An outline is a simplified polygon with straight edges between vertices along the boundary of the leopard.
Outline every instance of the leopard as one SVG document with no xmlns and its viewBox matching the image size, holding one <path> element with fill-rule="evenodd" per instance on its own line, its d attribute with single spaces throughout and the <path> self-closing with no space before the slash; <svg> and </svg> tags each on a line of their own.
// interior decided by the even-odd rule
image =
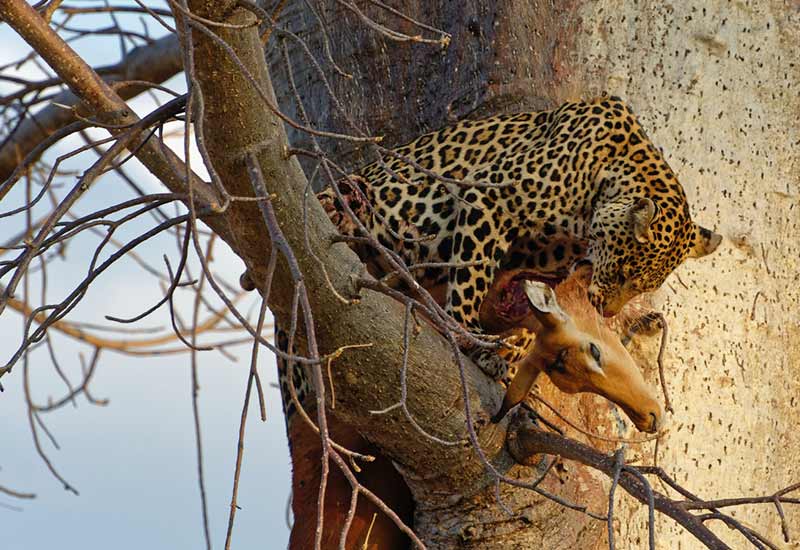
<svg viewBox="0 0 800 550">
<path fill-rule="evenodd" d="M 445 310 L 463 327 L 478 335 L 486 333 L 480 322 L 481 306 L 498 272 L 513 272 L 517 278 L 549 278 L 557 282 L 576 269 L 589 270 L 588 293 L 590 303 L 605 317 L 615 316 L 631 298 L 659 288 L 670 273 L 687 258 L 700 258 L 715 251 L 723 237 L 692 221 L 686 193 L 661 151 L 649 138 L 630 105 L 615 96 L 603 95 L 587 101 L 570 101 L 550 110 L 498 115 L 483 119 L 467 120 L 423 135 L 387 153 L 349 177 L 346 193 L 328 187 L 317 196 L 341 232 L 355 236 L 367 231 L 411 268 L 420 287 L 444 292 Z M 509 356 L 467 344 L 464 349 L 486 373 L 498 380 L 507 374 Z M 353 247 L 378 275 L 386 274 L 377 250 L 362 244 Z M 353 213 L 356 219 L 347 223 L 342 198 Z"/>
</svg>

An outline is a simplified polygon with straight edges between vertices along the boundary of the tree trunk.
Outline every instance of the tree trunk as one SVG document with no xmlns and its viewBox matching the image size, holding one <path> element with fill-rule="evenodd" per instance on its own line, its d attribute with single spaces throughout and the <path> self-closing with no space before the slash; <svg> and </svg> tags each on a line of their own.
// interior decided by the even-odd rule
<svg viewBox="0 0 800 550">
<path fill-rule="evenodd" d="M 301 99 L 317 128 L 348 133 L 348 118 L 391 146 L 464 117 L 551 107 L 566 99 L 595 96 L 603 91 L 622 96 L 634 107 L 653 141 L 662 147 L 688 194 L 694 218 L 726 236 L 726 243 L 712 258 L 682 265 L 653 297 L 668 318 L 670 334 L 665 373 L 675 409 L 670 432 L 660 443 L 658 461 L 681 482 L 706 498 L 770 493 L 800 478 L 795 456 L 800 438 L 791 418 L 800 394 L 798 256 L 798 156 L 800 103 L 800 17 L 797 2 L 690 2 L 676 3 L 622 1 L 572 2 L 404 0 L 391 4 L 406 15 L 451 34 L 449 46 L 392 41 L 362 24 L 357 16 L 339 5 L 317 14 L 308 11 L 308 3 L 291 3 L 280 16 L 290 30 L 307 39 L 345 113 L 339 112 L 306 54 L 291 40 L 285 41 Z M 580 548 L 604 545 L 604 524 L 550 503 L 528 491 L 502 486 L 503 502 L 522 517 L 510 519 L 497 503 L 492 485 L 458 500 L 433 497 L 421 483 L 413 483 L 418 505 L 415 528 L 431 547 L 513 548 L 517 547 Z M 603 513 L 608 482 L 587 468 L 569 462 L 558 483 L 552 475 L 543 487 Z M 598 397 L 558 397 L 555 390 L 545 388 L 562 409 L 591 428 L 622 436 L 618 413 Z M 643 547 L 647 538 L 646 508 L 625 497 L 614 522 L 623 547 Z M 284 78 L 283 43 L 276 34 L 267 53 L 281 108 L 299 120 L 294 95 Z M 322 145 L 348 169 L 374 157 L 369 150 L 345 141 L 327 140 Z M 772 506 L 743 509 L 737 516 L 777 540 L 781 528 Z M 395 30 L 434 39 L 440 36 L 368 5 L 364 12 Z M 658 519 L 656 531 L 664 547 L 697 546 L 686 533 L 668 519 Z M 657 337 L 637 340 L 637 353 L 649 381 L 656 383 Z M 653 443 L 628 450 L 628 460 L 653 461 Z M 334 62 L 353 78 L 341 77 L 326 58 L 322 20 Z M 290 130 L 290 140 L 298 147 L 311 148 L 304 133 Z M 515 466 L 509 471 L 523 478 L 536 478 L 536 470 Z M 743 540 L 712 524 L 736 548 Z M 800 525 L 800 512 L 787 510 L 788 525 Z"/>
</svg>

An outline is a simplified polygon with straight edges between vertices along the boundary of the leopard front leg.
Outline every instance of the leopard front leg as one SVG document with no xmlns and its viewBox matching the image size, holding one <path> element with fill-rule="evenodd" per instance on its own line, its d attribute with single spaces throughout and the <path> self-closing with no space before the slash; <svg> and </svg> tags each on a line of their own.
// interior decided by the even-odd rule
<svg viewBox="0 0 800 550">
<path fill-rule="evenodd" d="M 499 226 L 497 212 L 468 208 L 460 212 L 453 242 L 453 251 L 450 261 L 457 265 L 449 269 L 449 289 L 446 309 L 456 321 L 468 330 L 478 336 L 485 334 L 480 324 L 480 307 L 490 288 L 497 268 L 508 248 L 509 243 L 492 232 L 489 228 Z M 480 346 L 471 343 L 462 347 L 462 351 L 474 361 L 484 373 L 496 380 L 502 379 L 508 373 L 508 362 L 493 349 Z"/>
<path fill-rule="evenodd" d="M 497 381 L 505 379 L 509 371 L 509 364 L 502 356 L 498 354 L 496 349 L 473 346 L 462 350 L 486 375 Z"/>
</svg>

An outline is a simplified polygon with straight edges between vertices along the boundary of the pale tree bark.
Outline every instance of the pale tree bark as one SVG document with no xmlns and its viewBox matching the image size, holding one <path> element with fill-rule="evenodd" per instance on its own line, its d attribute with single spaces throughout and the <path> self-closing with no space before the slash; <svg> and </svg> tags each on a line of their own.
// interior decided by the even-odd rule
<svg viewBox="0 0 800 550">
<path fill-rule="evenodd" d="M 678 3 L 668 6 L 630 2 L 597 2 L 578 11 L 585 24 L 577 43 L 576 53 L 592 91 L 604 88 L 629 98 L 687 189 L 695 218 L 723 233 L 727 243 L 706 261 L 684 263 L 657 295 L 671 327 L 669 383 L 675 402 L 674 426 L 661 448 L 659 461 L 682 482 L 689 482 L 709 499 L 759 489 L 769 492 L 800 478 L 797 453 L 800 448 L 800 434 L 793 423 L 800 393 L 800 291 L 797 284 L 800 225 L 800 166 L 797 154 L 800 130 L 800 15 L 796 2 L 727 3 L 716 2 Z M 779 519 L 770 506 L 744 508 L 737 515 L 781 545 Z M 642 515 L 624 504 L 617 529 L 628 541 L 643 538 Z M 692 541 L 660 519 L 657 528 L 671 547 L 692 547 Z M 715 529 L 732 547 L 742 547 L 743 541 L 721 526 Z M 795 546 L 800 526 L 800 513 L 787 510 Z"/>
</svg>

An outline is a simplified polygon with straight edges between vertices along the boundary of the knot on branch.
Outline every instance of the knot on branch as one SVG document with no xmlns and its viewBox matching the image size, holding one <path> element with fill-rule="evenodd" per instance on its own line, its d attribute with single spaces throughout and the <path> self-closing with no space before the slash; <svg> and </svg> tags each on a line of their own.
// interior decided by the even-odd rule
<svg viewBox="0 0 800 550">
<path fill-rule="evenodd" d="M 244 290 L 248 292 L 255 290 L 256 286 L 250 274 L 249 270 L 246 269 L 240 276 L 239 281 L 240 287 Z"/>
</svg>

